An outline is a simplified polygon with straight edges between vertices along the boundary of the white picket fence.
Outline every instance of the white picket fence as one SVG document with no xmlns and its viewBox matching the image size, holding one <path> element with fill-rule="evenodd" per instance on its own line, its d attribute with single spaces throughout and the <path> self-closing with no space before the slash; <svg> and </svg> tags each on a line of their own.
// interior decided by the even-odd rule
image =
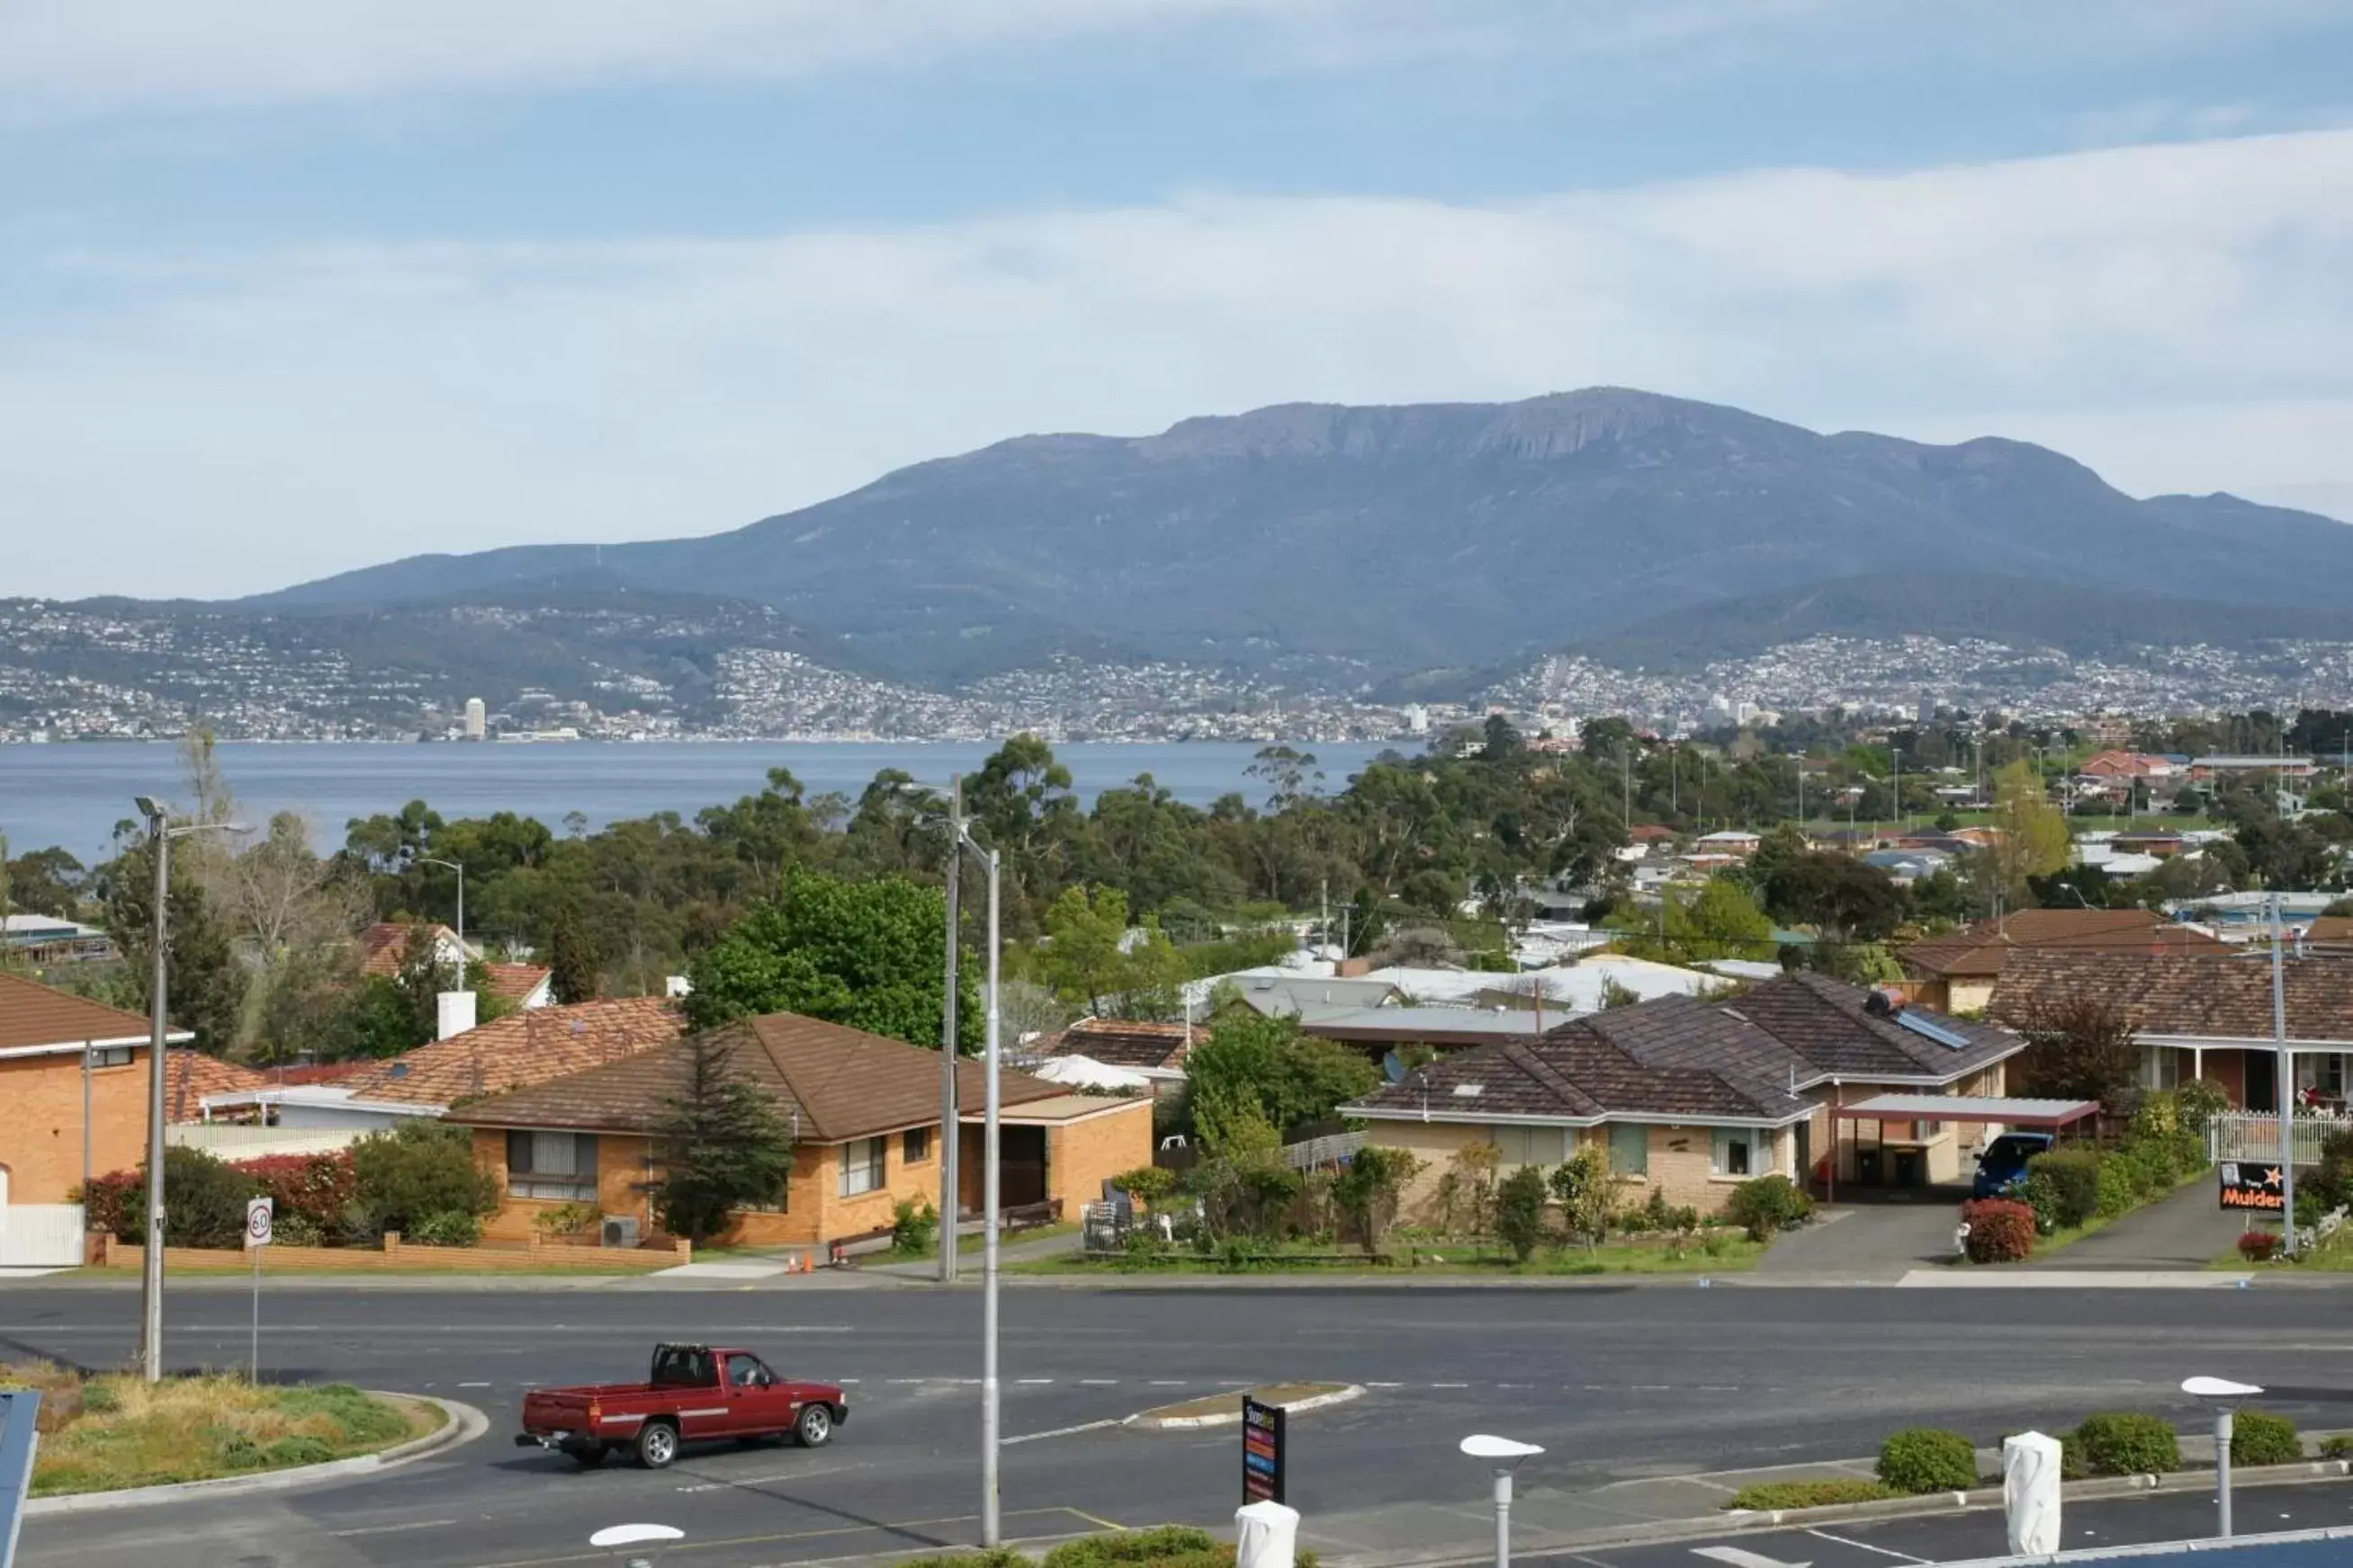
<svg viewBox="0 0 2353 1568">
<path fill-rule="evenodd" d="M 0 1205 L 0 1268 L 78 1268 L 84 1262 L 84 1212 L 80 1205 Z"/>
<path fill-rule="evenodd" d="M 2209 1123 L 2210 1152 L 2215 1161 L 2277 1162 L 2280 1157 L 2279 1119 L 2272 1113 L 2233 1111 L 2216 1114 Z M 2323 1140 L 2329 1131 L 2348 1125 L 2345 1119 L 2300 1116 L 2294 1119 L 2294 1144 L 2296 1165 L 2308 1168 L 2319 1163 Z"/>
<path fill-rule="evenodd" d="M 1305 1170 L 1343 1163 L 1366 1145 L 1367 1135 L 1360 1131 L 1311 1139 L 1285 1146 L 1283 1152 L 1286 1162 L 1293 1169 Z"/>
</svg>

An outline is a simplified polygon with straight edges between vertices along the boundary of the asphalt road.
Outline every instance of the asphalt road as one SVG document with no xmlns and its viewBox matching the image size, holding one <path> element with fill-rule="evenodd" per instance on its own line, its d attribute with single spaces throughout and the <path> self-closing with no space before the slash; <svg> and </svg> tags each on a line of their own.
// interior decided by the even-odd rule
<svg viewBox="0 0 2353 1568">
<path fill-rule="evenodd" d="M 2274 1404 L 2311 1426 L 2353 1425 L 2352 1330 L 2337 1292 L 1916 1291 L 1632 1287 L 1561 1291 L 1394 1289 L 1026 1290 L 1006 1296 L 1003 1495 L 1007 1535 L 1037 1539 L 1167 1520 L 1224 1523 L 1240 1499 L 1236 1433 L 1149 1433 L 1100 1425 L 1147 1406 L 1260 1381 L 1316 1379 L 1366 1384 L 1366 1399 L 1294 1423 L 1291 1499 L 1310 1531 L 1399 1503 L 1460 1509 L 1463 1554 L 1481 1552 L 1484 1474 L 1454 1451 L 1462 1434 L 1496 1430 L 1547 1447 L 1521 1475 L 1522 1492 L 1709 1468 L 1854 1456 L 1898 1426 L 1934 1421 L 1981 1438 L 2116 1406 L 2189 1413 L 2175 1385 L 2193 1371 L 2245 1378 L 2285 1391 Z M 480 1406 L 493 1420 L 488 1437 L 378 1479 L 209 1502 L 27 1521 L 21 1560 L 31 1568 L 501 1565 L 596 1561 L 584 1539 L 599 1525 L 650 1519 L 687 1530 L 696 1568 L 804 1562 L 972 1541 L 977 1531 L 978 1300 L 967 1291 L 325 1290 L 286 1286 L 265 1300 L 264 1375 L 438 1394 Z M 630 1376 L 661 1338 L 749 1344 L 787 1371 L 845 1384 L 852 1419 L 829 1448 L 702 1449 L 659 1475 L 617 1466 L 591 1473 L 509 1441 L 524 1387 Z M 121 1363 L 135 1342 L 136 1293 L 33 1283 L 0 1289 L 0 1360 L 41 1355 L 93 1367 Z M 171 1305 L 166 1350 L 176 1366 L 241 1363 L 248 1332 L 245 1298 L 225 1291 L 185 1294 Z"/>
</svg>

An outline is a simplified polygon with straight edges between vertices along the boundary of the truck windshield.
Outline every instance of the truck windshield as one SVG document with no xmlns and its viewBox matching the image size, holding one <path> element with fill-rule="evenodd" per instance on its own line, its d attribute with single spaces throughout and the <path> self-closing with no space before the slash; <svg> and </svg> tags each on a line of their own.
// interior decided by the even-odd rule
<svg viewBox="0 0 2353 1568">
<path fill-rule="evenodd" d="M 662 1346 L 656 1351 L 650 1381 L 658 1386 L 708 1386 L 716 1383 L 717 1376 L 712 1355 L 707 1349 L 685 1346 Z"/>
</svg>

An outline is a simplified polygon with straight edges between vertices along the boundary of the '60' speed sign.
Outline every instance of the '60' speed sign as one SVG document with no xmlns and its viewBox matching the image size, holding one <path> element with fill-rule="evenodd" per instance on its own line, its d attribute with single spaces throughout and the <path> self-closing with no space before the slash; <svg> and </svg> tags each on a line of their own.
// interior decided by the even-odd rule
<svg viewBox="0 0 2353 1568">
<path fill-rule="evenodd" d="M 269 1246 L 272 1240 L 273 1199 L 265 1196 L 248 1199 L 244 1239 L 247 1248 Z"/>
</svg>

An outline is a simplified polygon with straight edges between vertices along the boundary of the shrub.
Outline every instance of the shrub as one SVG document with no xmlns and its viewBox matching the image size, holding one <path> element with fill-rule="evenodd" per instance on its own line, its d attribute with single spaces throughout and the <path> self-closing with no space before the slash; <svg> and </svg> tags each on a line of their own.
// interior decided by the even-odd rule
<svg viewBox="0 0 2353 1568">
<path fill-rule="evenodd" d="M 1974 1445 L 1963 1435 L 1945 1429 L 1920 1427 L 1898 1431 L 1885 1439 L 1880 1451 L 1876 1471 L 1880 1482 L 1897 1492 L 1911 1494 L 1970 1489 L 1978 1481 Z"/>
<path fill-rule="evenodd" d="M 1221 1544 L 1205 1530 L 1183 1526 L 1165 1526 L 1157 1528 L 1085 1537 L 1058 1544 L 1044 1558 L 1044 1568 L 1108 1568 L 1116 1564 L 1152 1564 L 1218 1552 Z"/>
<path fill-rule="evenodd" d="M 2097 1216 L 2112 1219 L 2127 1212 L 2137 1205 L 2143 1194 L 2134 1175 L 2131 1163 L 2120 1156 L 2102 1159 L 2097 1163 Z"/>
<path fill-rule="evenodd" d="M 2339 1433 L 2330 1435 L 2320 1441 L 2319 1453 L 2325 1458 L 2340 1459 L 2353 1458 L 2353 1434 Z"/>
<path fill-rule="evenodd" d="M 1741 1488 L 1724 1507 L 1731 1510 L 1779 1510 L 1882 1500 L 1900 1495 L 1880 1483 L 1853 1478 L 1758 1483 Z"/>
<path fill-rule="evenodd" d="M 1149 1208 L 1156 1208 L 1177 1190 L 1178 1173 L 1158 1166 L 1147 1165 L 1132 1170 L 1113 1178 L 1111 1184 L 1116 1190 L 1125 1192 L 1134 1201 Z"/>
<path fill-rule="evenodd" d="M 2033 1211 L 2023 1204 L 2009 1199 L 1987 1199 L 1967 1202 L 1961 1209 L 1963 1222 L 1968 1226 L 1965 1253 L 1971 1262 L 1980 1264 L 2015 1261 L 2029 1257 L 2037 1236 Z"/>
<path fill-rule="evenodd" d="M 356 1182 L 349 1152 L 311 1155 L 277 1155 L 239 1162 L 235 1168 L 251 1179 L 273 1202 L 273 1227 L 282 1232 L 292 1226 L 319 1240 L 335 1237 L 356 1194 Z"/>
<path fill-rule="evenodd" d="M 2155 1415 L 2133 1413 L 2103 1413 L 2087 1417 L 2073 1433 L 2089 1472 L 2097 1475 L 2160 1474 L 2180 1469 L 2178 1433 L 2170 1422 Z"/>
<path fill-rule="evenodd" d="M 324 1440 L 315 1436 L 290 1435 L 269 1443 L 261 1451 L 262 1459 L 272 1466 L 287 1467 L 324 1463 L 335 1458 L 335 1449 Z"/>
<path fill-rule="evenodd" d="M 2054 1229 L 2081 1226 L 2100 1211 L 2100 1158 L 2090 1150 L 2065 1150 L 2032 1156 L 2027 1165 L 2031 1184 L 2038 1190 L 2048 1188 Z"/>
<path fill-rule="evenodd" d="M 423 1240 L 423 1226 L 428 1217 L 446 1215 L 487 1215 L 498 1209 L 499 1193 L 496 1178 L 474 1163 L 470 1131 L 461 1126 L 409 1118 L 358 1141 L 350 1151 L 354 1174 L 353 1220 L 370 1237 L 394 1230 L 411 1239 Z"/>
<path fill-rule="evenodd" d="M 2048 1236 L 2060 1228 L 2057 1190 L 2052 1183 L 2031 1173 L 2012 1188 L 2010 1195 L 2028 1205 L 2033 1215 L 2038 1234 Z"/>
<path fill-rule="evenodd" d="M 1732 1190 L 1725 1205 L 1725 1218 L 1745 1229 L 1751 1240 L 1761 1242 L 1805 1219 L 1811 1212 L 1812 1203 L 1787 1175 L 1772 1174 L 1743 1182 Z"/>
<path fill-rule="evenodd" d="M 2236 1247 L 2242 1258 L 2250 1262 L 2260 1263 L 2269 1261 L 2281 1247 L 2284 1238 L 2282 1234 L 2260 1229 L 2247 1229 L 2237 1237 Z"/>
<path fill-rule="evenodd" d="M 425 1215 L 415 1221 L 413 1230 L 401 1232 L 404 1241 L 424 1246 L 452 1247 L 472 1247 L 480 1241 L 481 1225 L 479 1215 L 462 1211 L 445 1210 Z"/>
<path fill-rule="evenodd" d="M 892 1229 L 892 1249 L 902 1255 L 913 1256 L 928 1252 L 936 1240 L 940 1224 L 939 1215 L 928 1200 L 902 1200 L 895 1205 Z"/>
<path fill-rule="evenodd" d="M 2242 1409 L 2234 1414 L 2231 1457 L 2234 1465 L 2261 1466 L 2298 1463 L 2306 1458 L 2301 1438 L 2292 1419 L 2259 1409 Z"/>
<path fill-rule="evenodd" d="M 1544 1237 L 1547 1191 L 1542 1169 L 1532 1165 L 1520 1165 L 1500 1183 L 1495 1194 L 1493 1226 L 1498 1237 L 1509 1247 L 1517 1262 L 1527 1262 Z"/>
<path fill-rule="evenodd" d="M 1001 1547 L 959 1552 L 901 1561 L 895 1568 L 1037 1568 L 1035 1560 L 1011 1549 Z"/>
<path fill-rule="evenodd" d="M 599 1205 L 587 1202 L 571 1202 L 539 1212 L 533 1220 L 534 1229 L 541 1237 L 552 1239 L 582 1234 L 596 1226 L 601 1216 Z"/>
</svg>

